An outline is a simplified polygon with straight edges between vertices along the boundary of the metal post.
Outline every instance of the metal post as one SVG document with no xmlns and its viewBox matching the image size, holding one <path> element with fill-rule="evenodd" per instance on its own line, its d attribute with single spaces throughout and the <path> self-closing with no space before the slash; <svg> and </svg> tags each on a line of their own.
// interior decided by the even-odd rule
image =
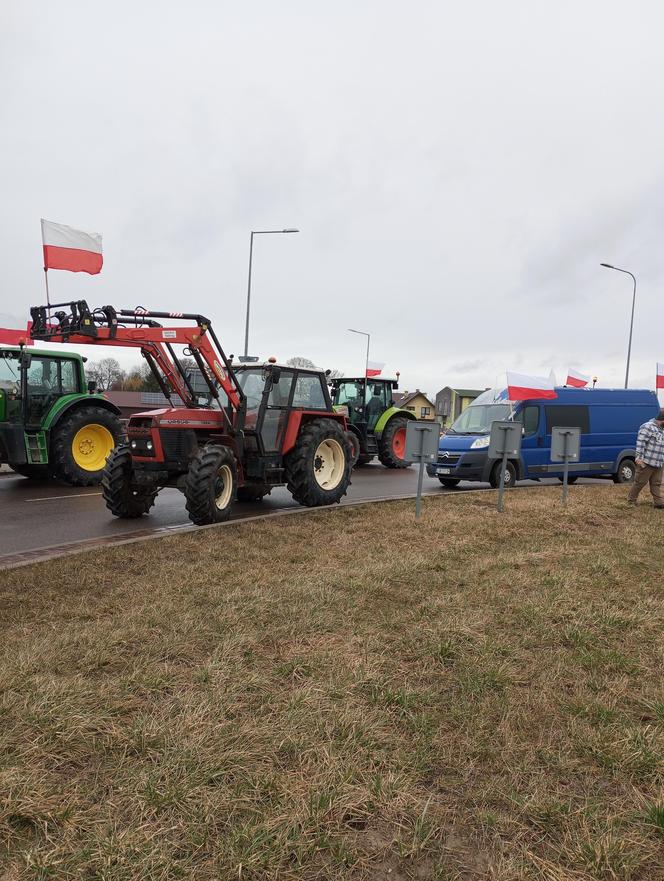
<svg viewBox="0 0 664 881">
<path fill-rule="evenodd" d="M 364 412 L 365 420 L 368 425 L 368 420 L 366 417 L 367 395 L 368 373 L 368 366 L 370 346 L 370 334 L 367 334 L 367 347 L 365 365 L 364 397 Z"/>
<path fill-rule="evenodd" d="M 636 280 L 633 274 L 629 273 L 633 279 L 633 300 L 632 304 L 630 328 L 627 359 L 625 383 L 625 388 L 628 388 L 629 373 L 632 342 L 633 326 L 635 306 Z"/>
<path fill-rule="evenodd" d="M 627 390 L 628 386 L 630 364 L 634 316 L 635 308 L 636 282 L 635 275 L 630 271 L 605 263 L 600 263 L 602 267 L 607 268 L 630 275 L 633 281 L 633 300 L 632 305 L 630 326 L 627 358 L 625 380 L 625 387 Z"/>
<path fill-rule="evenodd" d="M 424 464 L 424 432 L 419 428 L 420 442 L 420 455 L 417 492 L 416 501 L 416 519 L 420 517 L 421 513 L 421 499 L 423 482 Z"/>
<path fill-rule="evenodd" d="M 250 307 L 251 280 L 252 266 L 253 242 L 254 233 L 252 230 L 250 238 L 250 248 L 249 263 L 248 278 L 247 301 L 246 316 L 245 333 L 244 356 L 248 356 L 248 341 L 249 329 Z"/>
<path fill-rule="evenodd" d="M 565 432 L 563 446 L 563 455 L 564 465 L 563 478 L 562 501 L 563 506 L 567 506 L 568 490 L 568 479 L 569 465 L 568 448 L 569 432 Z"/>
<path fill-rule="evenodd" d="M 500 477 L 498 498 L 497 507 L 498 512 L 504 512 L 504 507 L 503 501 L 504 497 L 504 490 L 505 472 L 507 464 L 508 454 L 506 447 L 506 435 L 504 430 L 503 437 L 503 449 L 501 473 Z"/>
<path fill-rule="evenodd" d="M 48 271 L 47 267 L 44 267 L 44 277 L 45 279 L 46 291 L 47 304 L 50 308 L 50 299 L 48 279 Z"/>
</svg>

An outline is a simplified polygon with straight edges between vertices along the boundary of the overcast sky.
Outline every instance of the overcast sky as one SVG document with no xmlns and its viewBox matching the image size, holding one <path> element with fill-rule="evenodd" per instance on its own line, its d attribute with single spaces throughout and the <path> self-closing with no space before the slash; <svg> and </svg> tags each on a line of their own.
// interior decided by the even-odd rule
<svg viewBox="0 0 664 881">
<path fill-rule="evenodd" d="M 227 353 L 242 352 L 250 229 L 298 227 L 301 233 L 255 239 L 250 350 L 261 357 L 304 355 L 319 364 L 356 373 L 364 368 L 364 340 L 346 331 L 350 326 L 372 332 L 371 357 L 402 373 L 402 389 L 500 385 L 505 369 L 565 376 L 568 365 L 599 376 L 601 386 L 623 384 L 631 299 L 631 278 L 599 267 L 602 260 L 632 269 L 638 279 L 631 384 L 653 387 L 655 362 L 664 359 L 662 316 L 664 205 L 664 6 L 659 2 L 496 0 L 469 3 L 366 0 L 251 2 L 150 0 L 106 3 L 3 0 L 0 27 L 0 262 L 0 324 L 24 322 L 29 305 L 44 301 L 40 217 L 103 234 L 105 264 L 100 276 L 50 272 L 52 299 L 86 298 L 90 304 L 200 311 L 212 317 Z M 107 353 L 88 348 L 91 360 Z"/>
</svg>

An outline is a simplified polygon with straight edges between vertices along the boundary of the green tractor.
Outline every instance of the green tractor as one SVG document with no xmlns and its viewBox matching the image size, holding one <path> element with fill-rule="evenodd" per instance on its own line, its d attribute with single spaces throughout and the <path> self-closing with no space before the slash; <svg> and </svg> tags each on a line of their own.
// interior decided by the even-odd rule
<svg viewBox="0 0 664 881">
<path fill-rule="evenodd" d="M 55 477 L 71 485 L 86 486 L 100 483 L 107 456 L 122 439 L 124 434 L 119 417 L 120 411 L 103 396 L 94 393 L 94 383 L 87 383 L 82 357 L 72 353 L 57 353 L 50 351 L 28 350 L 24 347 L 0 346 L 0 463 L 6 463 L 18 474 L 32 479 L 41 480 Z"/>
<path fill-rule="evenodd" d="M 335 410 L 347 415 L 349 439 L 353 445 L 355 465 L 366 465 L 376 456 L 386 468 L 406 468 L 412 463 L 405 459 L 406 433 L 407 421 L 416 419 L 413 413 L 394 406 L 392 391 L 398 387 L 398 379 L 350 378 L 334 378 L 331 383 L 331 394 Z"/>
</svg>

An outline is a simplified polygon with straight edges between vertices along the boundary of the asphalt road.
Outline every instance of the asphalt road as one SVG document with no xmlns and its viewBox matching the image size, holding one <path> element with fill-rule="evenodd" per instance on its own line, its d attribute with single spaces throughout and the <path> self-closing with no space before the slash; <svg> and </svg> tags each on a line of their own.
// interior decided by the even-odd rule
<svg viewBox="0 0 664 881">
<path fill-rule="evenodd" d="M 112 516 L 105 506 L 99 488 L 70 487 L 53 483 L 39 483 L 11 474 L 2 474 L 0 480 L 0 567 L 30 560 L 71 547 L 85 547 L 145 535 L 165 533 L 173 529 L 191 525 L 184 507 L 184 496 L 175 489 L 162 489 L 150 514 L 137 520 L 121 520 Z M 352 484 L 342 504 L 387 497 L 396 498 L 415 494 L 417 486 L 417 469 L 390 470 L 378 465 L 370 465 L 353 471 Z M 285 488 L 281 487 L 273 490 L 270 496 L 257 503 L 236 503 L 232 520 L 299 507 Z M 474 489 L 488 485 L 464 482 L 456 489 L 443 489 L 437 479 L 428 477 L 425 472 L 423 492 L 437 494 Z"/>
<path fill-rule="evenodd" d="M 35 551 L 56 546 L 109 541 L 191 525 L 184 506 L 184 497 L 178 490 L 167 488 L 161 491 L 150 514 L 137 520 L 121 520 L 112 516 L 105 506 L 99 488 L 70 487 L 61 484 L 33 481 L 10 474 L 0 476 L 0 566 L 39 556 Z M 397 497 L 415 493 L 417 485 L 417 469 L 389 470 L 377 465 L 370 465 L 354 471 L 350 488 L 344 501 L 354 501 L 392 496 Z M 260 503 L 236 503 L 233 519 L 298 507 L 285 487 L 278 487 Z M 438 480 L 425 476 L 425 491 L 441 492 L 442 488 Z"/>
</svg>

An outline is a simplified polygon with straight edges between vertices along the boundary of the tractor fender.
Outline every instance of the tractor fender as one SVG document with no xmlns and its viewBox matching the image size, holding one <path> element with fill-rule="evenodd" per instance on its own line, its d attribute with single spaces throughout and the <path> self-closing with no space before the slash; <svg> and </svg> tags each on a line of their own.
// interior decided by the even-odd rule
<svg viewBox="0 0 664 881">
<path fill-rule="evenodd" d="M 57 424 L 64 415 L 79 407 L 92 404 L 120 416 L 121 412 L 117 407 L 106 398 L 101 395 L 77 394 L 73 394 L 64 396 L 57 401 L 51 409 L 42 427 L 43 430 L 50 430 Z"/>
<path fill-rule="evenodd" d="M 393 417 L 398 416 L 411 420 L 415 420 L 416 418 L 415 414 L 410 411 L 396 407 L 391 407 L 382 413 L 375 426 L 374 431 L 375 435 L 380 436 L 384 430 L 387 424 Z"/>
<path fill-rule="evenodd" d="M 339 423 L 344 432 L 348 428 L 346 418 L 344 415 L 335 412 L 315 410 L 295 410 L 290 412 L 282 449 L 282 454 L 286 455 L 296 444 L 301 425 L 305 424 L 316 419 L 330 419 Z"/>
</svg>

